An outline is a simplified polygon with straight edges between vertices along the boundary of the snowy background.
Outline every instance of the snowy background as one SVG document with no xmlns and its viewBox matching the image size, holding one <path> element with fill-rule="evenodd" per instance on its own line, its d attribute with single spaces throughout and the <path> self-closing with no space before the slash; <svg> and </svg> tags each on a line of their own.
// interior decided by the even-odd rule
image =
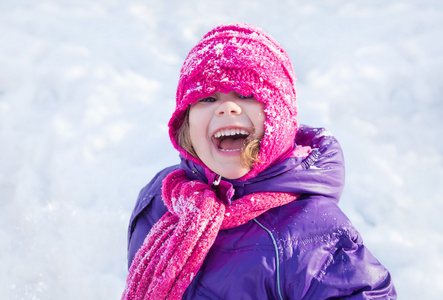
<svg viewBox="0 0 443 300">
<path fill-rule="evenodd" d="M 298 96 L 301 123 L 325 127 L 335 134 L 343 146 L 347 167 L 347 180 L 341 206 L 362 234 L 366 244 L 374 254 L 391 272 L 401 299 L 437 299 L 443 294 L 443 118 L 443 2 L 416 0 L 353 0 L 284 1 L 280 0 L 169 1 L 135 0 L 0 0 L 0 299 L 119 299 L 126 279 L 126 232 L 129 218 L 139 190 L 162 168 L 178 162 L 178 155 L 169 142 L 166 125 L 174 105 L 175 90 L 180 67 L 188 51 L 211 28 L 221 23 L 242 21 L 258 25 L 277 39 L 288 50 L 298 77 Z"/>
</svg>

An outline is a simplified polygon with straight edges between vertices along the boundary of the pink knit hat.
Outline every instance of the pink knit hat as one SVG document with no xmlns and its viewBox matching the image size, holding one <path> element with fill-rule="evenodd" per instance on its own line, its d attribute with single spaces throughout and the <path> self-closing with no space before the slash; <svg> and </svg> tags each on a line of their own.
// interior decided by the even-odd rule
<svg viewBox="0 0 443 300">
<path fill-rule="evenodd" d="M 292 148 L 298 127 L 295 85 L 296 78 L 289 57 L 283 48 L 272 38 L 259 28 L 246 24 L 220 25 L 208 32 L 196 46 L 189 53 L 181 70 L 176 97 L 176 108 L 169 122 L 169 134 L 175 148 L 186 158 L 191 160 L 200 165 L 204 165 L 199 159 L 192 156 L 179 146 L 175 138 L 175 134 L 182 124 L 185 117 L 185 112 L 188 106 L 197 102 L 200 98 L 209 96 L 218 91 L 226 93 L 235 91 L 243 95 L 254 95 L 255 99 L 265 104 L 266 121 L 264 125 L 265 131 L 258 158 L 261 163 L 256 163 L 250 172 L 242 178 L 245 179 L 253 177 L 263 170 Z"/>
</svg>

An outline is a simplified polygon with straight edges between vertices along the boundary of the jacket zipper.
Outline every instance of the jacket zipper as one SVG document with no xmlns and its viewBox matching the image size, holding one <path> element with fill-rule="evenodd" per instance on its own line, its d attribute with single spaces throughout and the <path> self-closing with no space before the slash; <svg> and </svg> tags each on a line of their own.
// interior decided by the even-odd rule
<svg viewBox="0 0 443 300">
<path fill-rule="evenodd" d="M 280 284 L 280 273 L 279 254 L 277 244 L 275 239 L 271 231 L 268 229 L 256 219 L 254 217 L 253 221 L 257 224 L 264 230 L 267 232 L 271 239 L 273 243 L 275 252 L 276 273 L 277 285 L 277 289 L 280 300 L 283 300 Z"/>
</svg>

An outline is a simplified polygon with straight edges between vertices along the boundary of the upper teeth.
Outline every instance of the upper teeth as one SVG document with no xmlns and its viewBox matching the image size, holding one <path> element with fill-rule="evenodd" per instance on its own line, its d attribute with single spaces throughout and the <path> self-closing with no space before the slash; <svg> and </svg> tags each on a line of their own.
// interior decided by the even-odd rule
<svg viewBox="0 0 443 300">
<path fill-rule="evenodd" d="M 230 136 L 240 134 L 244 135 L 248 135 L 249 134 L 247 131 L 240 129 L 223 129 L 218 131 L 214 134 L 215 139 L 216 138 L 218 138 L 222 136 Z"/>
</svg>

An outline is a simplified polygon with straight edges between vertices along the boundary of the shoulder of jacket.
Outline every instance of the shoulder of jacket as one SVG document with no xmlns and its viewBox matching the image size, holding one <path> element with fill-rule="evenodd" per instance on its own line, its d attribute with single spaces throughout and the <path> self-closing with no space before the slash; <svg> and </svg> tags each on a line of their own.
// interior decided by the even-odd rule
<svg viewBox="0 0 443 300">
<path fill-rule="evenodd" d="M 166 168 L 157 173 L 149 183 L 144 187 L 142 189 L 139 194 L 138 198 L 138 202 L 139 201 L 144 197 L 149 194 L 153 195 L 156 194 L 161 193 L 162 182 L 165 177 L 170 173 L 175 170 L 178 169 L 178 165 L 174 165 Z"/>
<path fill-rule="evenodd" d="M 157 173 L 153 178 L 146 186 L 142 188 L 139 194 L 134 208 L 132 214 L 130 224 L 140 212 L 147 206 L 148 206 L 152 199 L 156 196 L 161 196 L 162 181 L 168 174 L 177 169 L 178 169 L 178 165 L 174 165 L 166 168 Z"/>
<path fill-rule="evenodd" d="M 283 254 L 282 260 L 288 260 L 299 259 L 293 256 L 294 253 L 312 253 L 316 252 L 328 255 L 323 249 L 331 249 L 353 247 L 354 244 L 362 245 L 363 241 L 359 233 L 348 218 L 341 210 L 336 203 L 324 197 L 309 197 L 306 199 L 301 199 L 294 202 L 275 209 L 273 209 L 259 217 L 260 222 L 271 231 L 275 238 L 277 243 Z M 300 254 L 300 258 L 306 257 Z"/>
</svg>

